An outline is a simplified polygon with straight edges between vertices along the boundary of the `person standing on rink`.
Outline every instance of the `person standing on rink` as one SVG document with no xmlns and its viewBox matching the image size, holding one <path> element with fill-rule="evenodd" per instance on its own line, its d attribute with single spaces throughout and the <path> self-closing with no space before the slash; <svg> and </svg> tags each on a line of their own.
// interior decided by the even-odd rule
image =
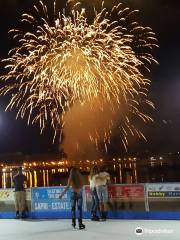
<svg viewBox="0 0 180 240">
<path fill-rule="evenodd" d="M 59 198 L 61 199 L 66 192 L 70 187 L 72 187 L 71 198 L 72 217 L 72 225 L 75 229 L 76 225 L 76 205 L 78 210 L 79 215 L 78 217 L 79 229 L 85 229 L 85 225 L 82 222 L 82 203 L 83 205 L 82 188 L 83 186 L 82 177 L 80 172 L 78 168 L 73 167 L 70 172 L 67 185 L 64 190 L 60 195 Z"/>
<path fill-rule="evenodd" d="M 106 221 L 108 212 L 107 208 L 108 196 L 108 185 L 107 187 L 109 180 L 110 182 L 110 177 L 109 173 L 108 173 L 102 169 L 101 169 L 98 174 L 97 173 L 94 177 L 96 182 L 96 188 L 99 201 L 100 208 L 101 218 L 102 221 Z"/>
<path fill-rule="evenodd" d="M 17 220 L 19 218 L 25 218 L 26 204 L 26 200 L 25 183 L 27 182 L 27 178 L 26 177 L 22 172 L 22 167 L 19 167 L 18 172 L 13 178 L 13 182 L 15 189 L 15 200 L 16 216 Z"/>
<path fill-rule="evenodd" d="M 94 221 L 99 221 L 99 217 L 97 215 L 97 211 L 99 211 L 99 201 L 96 188 L 96 180 L 95 175 L 98 174 L 98 168 L 97 166 L 93 166 L 91 169 L 89 177 L 90 187 L 90 189 L 92 197 L 91 215 L 91 220 Z"/>
</svg>

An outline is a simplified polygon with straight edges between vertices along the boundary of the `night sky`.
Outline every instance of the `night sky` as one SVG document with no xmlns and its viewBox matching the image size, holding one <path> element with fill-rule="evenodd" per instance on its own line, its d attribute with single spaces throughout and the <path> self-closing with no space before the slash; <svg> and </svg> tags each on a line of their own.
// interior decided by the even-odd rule
<svg viewBox="0 0 180 240">
<path fill-rule="evenodd" d="M 145 127 L 144 131 L 149 142 L 138 141 L 130 145 L 129 152 L 143 152 L 147 150 L 151 152 L 156 153 L 180 151 L 180 63 L 180 1 L 172 0 L 128 0 L 124 1 L 120 1 L 133 8 L 141 10 L 138 17 L 140 23 L 145 26 L 151 26 L 158 39 L 159 48 L 154 50 L 154 54 L 160 65 L 153 65 L 151 69 L 151 74 L 148 76 L 152 82 L 150 90 L 150 98 L 155 103 L 156 109 L 152 114 L 155 122 Z M 58 152 L 58 140 L 52 145 L 52 133 L 51 129 L 47 129 L 42 135 L 40 135 L 38 126 L 27 126 L 26 119 L 22 120 L 20 119 L 16 120 L 15 115 L 16 111 L 8 112 L 4 112 L 5 106 L 8 101 L 8 97 L 0 97 L 0 153 L 15 152 L 21 152 L 27 154 L 53 152 Z M 28 12 L 36 1 L 26 0 L 6 0 L 0 2 L 0 59 L 6 58 L 9 50 L 16 44 L 8 34 L 8 30 L 19 26 L 20 19 L 22 12 Z M 111 152 L 112 155 L 121 153 L 121 150 L 117 146 L 115 137 L 112 145 Z M 109 6 L 113 3 L 118 3 L 119 1 L 108 0 L 104 2 Z M 66 1 L 62 0 L 57 0 L 62 9 Z M 99 0 L 92 0 L 91 2 L 95 3 Z M 0 72 L 3 71 L 1 65 Z M 84 0 L 85 3 L 90 1 Z"/>
</svg>

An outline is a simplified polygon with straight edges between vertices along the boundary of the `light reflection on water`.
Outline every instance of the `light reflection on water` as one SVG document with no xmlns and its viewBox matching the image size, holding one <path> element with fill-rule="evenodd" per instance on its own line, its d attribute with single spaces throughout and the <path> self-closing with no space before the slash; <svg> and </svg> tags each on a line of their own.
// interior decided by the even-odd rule
<svg viewBox="0 0 180 240">
<path fill-rule="evenodd" d="M 48 169 L 42 169 L 44 170 L 39 170 L 25 171 L 23 172 L 27 178 L 27 187 L 46 187 L 56 185 L 64 185 L 67 183 L 68 173 L 68 169 L 65 171 L 61 169 L 52 169 L 46 170 Z M 0 188 L 9 188 L 13 187 L 13 176 L 17 173 L 15 173 L 12 171 L 6 171 L 8 172 L 2 171 L 4 172 L 0 173 Z"/>
<path fill-rule="evenodd" d="M 55 186 L 66 185 L 69 174 L 69 169 L 65 167 L 66 168 L 55 168 L 45 169 L 41 168 L 41 169 L 37 168 L 33 169 L 29 168 L 25 168 L 23 173 L 26 175 L 27 179 L 27 187 L 42 187 Z M 16 175 L 15 169 L 9 168 L 4 168 L 0 170 L 0 188 L 9 188 L 13 187 L 13 176 Z M 114 183 L 123 183 L 123 170 L 121 164 L 117 165 L 119 166 L 113 166 L 113 173 L 111 170 L 111 182 Z M 89 172 L 84 172 L 83 177 L 83 183 L 85 184 L 89 184 L 88 179 Z M 137 174 L 135 171 L 135 177 L 134 182 L 137 182 Z"/>
</svg>

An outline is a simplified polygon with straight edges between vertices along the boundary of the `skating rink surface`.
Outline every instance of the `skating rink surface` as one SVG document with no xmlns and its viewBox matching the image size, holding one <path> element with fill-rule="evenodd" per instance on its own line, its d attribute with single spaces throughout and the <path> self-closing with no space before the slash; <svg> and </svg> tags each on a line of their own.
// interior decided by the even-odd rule
<svg viewBox="0 0 180 240">
<path fill-rule="evenodd" d="M 180 221 L 154 220 L 109 220 L 106 222 L 93 222 L 89 220 L 85 220 L 84 223 L 87 225 L 85 230 L 72 229 L 70 220 L 8 220 L 0 219 L 0 240 L 134 240 L 138 239 L 149 240 L 180 240 Z"/>
</svg>

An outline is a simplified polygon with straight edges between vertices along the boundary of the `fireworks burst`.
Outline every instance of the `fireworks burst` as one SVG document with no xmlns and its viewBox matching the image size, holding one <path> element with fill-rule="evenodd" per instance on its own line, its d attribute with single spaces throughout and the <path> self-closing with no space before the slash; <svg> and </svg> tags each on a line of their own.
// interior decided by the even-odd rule
<svg viewBox="0 0 180 240">
<path fill-rule="evenodd" d="M 54 5 L 54 22 L 49 15 L 47 7 L 44 3 L 40 1 L 38 6 L 34 6 L 35 13 L 33 15 L 25 14 L 22 15 L 22 22 L 26 24 L 29 23 L 29 27 L 33 31 L 26 32 L 14 29 L 10 31 L 18 42 L 17 47 L 11 50 L 8 58 L 3 60 L 7 73 L 1 76 L 1 84 L 0 95 L 11 94 L 11 99 L 6 109 L 18 108 L 17 116 L 23 118 L 28 115 L 28 123 L 32 123 L 39 122 L 41 133 L 45 128 L 49 119 L 54 130 L 55 136 L 62 127 L 64 123 L 63 117 L 71 108 L 74 104 L 79 103 L 83 106 L 88 104 L 89 108 L 93 108 L 95 100 L 99 110 L 103 114 L 104 105 L 109 106 L 109 110 L 113 115 L 117 111 L 122 110 L 121 123 L 119 126 L 120 135 L 125 148 L 128 144 L 128 134 L 144 137 L 141 131 L 136 128 L 132 120 L 134 118 L 140 118 L 145 122 L 153 120 L 148 115 L 142 112 L 141 108 L 142 104 L 153 106 L 152 102 L 148 100 L 147 95 L 150 82 L 142 73 L 144 68 L 149 69 L 151 63 L 156 62 L 151 53 L 152 48 L 158 45 L 155 36 L 150 28 L 141 26 L 133 20 L 136 11 L 131 11 L 127 8 L 123 9 L 121 4 L 115 6 L 109 11 L 103 7 L 100 12 L 94 12 L 94 19 L 90 24 L 86 16 L 86 10 L 82 8 L 80 11 L 72 10 L 69 14 L 57 12 L 55 2 Z M 109 122 L 109 126 L 104 129 L 103 137 L 106 144 L 109 141 L 113 124 L 113 118 Z M 97 143 L 100 137 L 97 128 L 94 135 L 90 133 L 89 136 L 90 140 Z M 118 21 L 112 21 L 115 17 Z"/>
</svg>

